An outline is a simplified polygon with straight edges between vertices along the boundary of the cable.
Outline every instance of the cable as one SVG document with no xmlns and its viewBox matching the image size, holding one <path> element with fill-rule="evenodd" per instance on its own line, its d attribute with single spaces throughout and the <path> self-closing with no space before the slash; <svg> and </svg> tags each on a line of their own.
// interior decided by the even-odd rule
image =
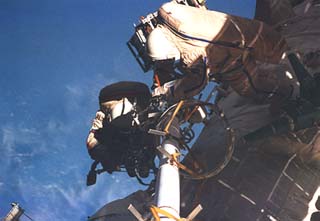
<svg viewBox="0 0 320 221">
<path fill-rule="evenodd" d="M 224 123 L 228 138 L 227 138 L 229 142 L 227 142 L 225 157 L 223 161 L 218 164 L 214 169 L 210 170 L 210 171 L 195 175 L 193 172 L 192 175 L 191 175 L 181 170 L 181 174 L 184 178 L 198 180 L 211 178 L 211 177 L 215 176 L 221 172 L 227 165 L 230 161 L 232 157 L 234 151 L 235 141 L 235 133 L 233 129 L 229 127 L 229 124 L 225 116 L 222 112 L 223 111 L 219 110 L 218 106 L 211 103 L 195 100 L 187 101 L 186 100 L 181 108 L 182 109 L 193 106 L 191 107 L 197 106 L 201 107 L 206 106 L 210 106 L 213 111 Z M 170 117 L 170 113 L 175 110 L 178 104 L 175 104 L 171 106 L 160 116 L 158 123 L 159 122 L 157 127 L 161 127 L 160 126 L 166 119 L 169 114 Z M 169 135 L 171 138 L 173 137 Z M 178 139 L 180 138 L 175 138 Z"/>
<path fill-rule="evenodd" d="M 30 217 L 30 216 L 25 213 L 22 214 L 32 221 L 36 221 Z"/>
</svg>

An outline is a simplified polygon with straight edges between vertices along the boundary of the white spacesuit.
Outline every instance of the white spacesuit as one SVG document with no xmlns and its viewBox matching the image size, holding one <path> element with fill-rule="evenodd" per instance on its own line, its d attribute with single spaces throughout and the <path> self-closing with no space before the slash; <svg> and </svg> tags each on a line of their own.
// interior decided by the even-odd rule
<svg viewBox="0 0 320 221">
<path fill-rule="evenodd" d="M 158 11 L 158 19 L 161 22 L 151 32 L 147 40 L 147 51 L 153 62 L 155 74 L 160 80 L 165 79 L 164 81 L 171 80 L 174 75 L 174 69 L 176 66 L 183 75 L 181 79 L 176 80 L 173 88 L 167 92 L 177 100 L 193 96 L 199 93 L 205 86 L 210 78 L 214 78 L 216 81 L 229 84 L 236 92 L 243 96 L 247 96 L 262 101 L 289 97 L 290 92 L 290 88 L 284 78 L 285 71 L 272 73 L 266 73 L 259 70 L 259 65 L 265 63 L 278 64 L 287 48 L 286 42 L 279 33 L 274 30 L 268 25 L 260 21 L 237 17 L 214 11 L 205 10 L 180 4 L 174 1 L 162 5 Z"/>
</svg>

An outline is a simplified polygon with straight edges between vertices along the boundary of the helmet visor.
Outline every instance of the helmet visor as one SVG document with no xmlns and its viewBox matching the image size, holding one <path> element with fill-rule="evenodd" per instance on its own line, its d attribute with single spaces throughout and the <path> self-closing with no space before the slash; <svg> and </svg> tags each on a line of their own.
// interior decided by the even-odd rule
<svg viewBox="0 0 320 221">
<path fill-rule="evenodd" d="M 161 86 L 165 83 L 176 79 L 180 77 L 177 76 L 181 76 L 176 72 L 175 68 L 176 66 L 175 59 L 173 58 L 170 59 L 162 60 L 155 61 L 153 66 L 154 74 L 155 76 L 156 74 L 160 82 L 160 86 Z"/>
</svg>

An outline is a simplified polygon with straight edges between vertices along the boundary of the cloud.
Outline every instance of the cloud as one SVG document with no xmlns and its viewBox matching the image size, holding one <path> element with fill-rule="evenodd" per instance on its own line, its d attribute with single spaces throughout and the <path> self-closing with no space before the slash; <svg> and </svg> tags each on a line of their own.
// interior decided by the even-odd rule
<svg viewBox="0 0 320 221">
<path fill-rule="evenodd" d="M 3 125 L 0 129 L 0 135 L 2 135 L 2 140 L 1 145 L 5 154 L 10 157 L 30 157 L 34 156 L 35 151 L 39 152 L 39 150 L 44 150 L 44 146 L 46 145 L 46 141 L 41 137 L 41 133 L 35 128 L 30 127 L 26 127 L 23 123 L 16 125 L 9 123 L 10 124 Z M 27 146 L 31 148 L 24 148 L 22 147 Z"/>
<path fill-rule="evenodd" d="M 126 197 L 128 193 L 136 191 L 136 180 L 128 177 L 124 174 L 110 175 L 105 174 L 99 176 L 97 184 L 91 187 L 87 187 L 80 185 L 76 185 L 71 187 L 66 185 L 54 183 L 34 186 L 35 180 L 31 179 L 28 181 L 20 180 L 20 185 L 29 191 L 23 192 L 24 201 L 28 202 L 33 202 L 33 208 L 30 208 L 29 212 L 32 218 L 36 220 L 71 220 L 82 220 L 89 215 L 91 215 L 96 211 L 107 203 L 119 198 Z"/>
<path fill-rule="evenodd" d="M 68 82 L 65 86 L 64 98 L 63 104 L 63 108 L 66 115 L 66 119 L 68 123 L 73 125 L 77 127 L 85 125 L 86 129 L 90 127 L 91 121 L 99 107 L 98 100 L 99 91 L 104 87 L 109 84 L 116 82 L 118 79 L 109 77 L 105 74 L 98 74 L 93 77 L 83 80 L 77 79 L 71 82 Z"/>
<path fill-rule="evenodd" d="M 0 173 L 8 175 L 5 180 L 0 180 L 0 190 L 9 197 L 14 187 L 13 198 L 26 202 L 24 206 L 30 216 L 36 220 L 83 220 L 108 202 L 124 197 L 133 192 L 139 187 L 136 180 L 128 177 L 125 173 L 111 175 L 105 174 L 98 176 L 97 184 L 92 187 L 85 187 L 85 176 L 90 165 L 83 138 L 86 134 L 95 111 L 98 107 L 98 94 L 100 89 L 106 85 L 117 81 L 116 78 L 107 78 L 107 75 L 99 74 L 83 83 L 79 80 L 69 82 L 64 86 L 65 90 L 61 99 L 59 110 L 63 110 L 61 116 L 50 110 L 46 110 L 45 114 L 19 122 L 12 120 L 0 126 L 0 135 L 1 151 L 3 155 Z"/>
<path fill-rule="evenodd" d="M 89 78 L 85 79 L 85 83 L 84 81 L 76 80 L 65 85 L 65 89 L 66 89 L 65 93 L 66 99 L 67 99 L 65 103 L 71 110 L 77 108 L 83 108 L 80 104 L 84 102 L 86 103 L 91 102 L 89 103 L 93 102 L 97 103 L 100 89 L 107 85 L 118 81 L 118 79 L 116 78 L 109 78 L 111 77 L 105 74 L 98 74 L 93 76 L 95 77 L 93 78 Z"/>
<path fill-rule="evenodd" d="M 83 188 L 78 189 L 54 183 L 45 185 L 40 185 L 34 186 L 33 182 L 21 184 L 29 191 L 23 193 L 23 197 L 26 202 L 32 203 L 32 207 L 29 212 L 35 220 L 70 220 L 71 218 L 74 220 L 81 220 L 88 215 L 86 213 L 87 200 L 90 193 Z"/>
<path fill-rule="evenodd" d="M 2 135 L 2 147 L 4 152 L 8 154 L 10 154 L 15 151 L 14 150 L 13 148 L 14 148 L 15 141 L 13 133 L 13 131 L 9 129 L 11 128 L 3 128 L 1 129 Z"/>
<path fill-rule="evenodd" d="M 123 173 L 124 174 L 116 174 L 115 172 L 115 175 L 111 176 L 112 178 L 112 182 L 110 182 L 111 184 L 108 189 L 105 202 L 110 202 L 120 198 L 126 197 L 129 194 L 127 193 L 131 193 L 137 190 L 138 185 L 137 184 L 137 180 L 134 178 L 129 178 L 127 174 Z M 108 179 L 110 179 L 110 177 L 109 175 Z"/>
<path fill-rule="evenodd" d="M 5 167 L 9 171 L 13 166 L 17 168 L 19 176 L 11 176 L 5 181 L 1 183 L 0 188 L 8 183 L 12 183 L 19 188 L 21 196 L 24 202 L 27 202 L 29 215 L 36 220 L 71 220 L 70 216 L 74 220 L 82 220 L 89 215 L 91 215 L 101 207 L 107 203 L 119 198 L 123 198 L 130 193 L 135 191 L 137 187 L 137 183 L 135 179 L 131 179 L 125 174 L 114 173 L 114 175 L 104 174 L 98 176 L 98 181 L 96 185 L 89 188 L 84 185 L 85 176 L 79 168 L 84 163 L 81 160 L 78 165 L 69 164 L 67 158 L 62 160 L 63 165 L 56 165 L 52 164 L 52 154 L 48 155 L 43 155 L 54 148 L 55 139 L 52 141 L 47 141 L 36 133 L 36 130 L 19 125 L 18 127 L 8 126 L 2 129 L 4 133 L 2 141 L 6 148 L 6 152 L 10 153 Z M 52 119 L 46 128 L 43 129 L 43 133 L 54 133 L 58 134 L 66 129 L 67 126 L 60 124 Z M 44 159 L 50 164 L 43 168 L 37 168 L 35 163 L 40 159 Z M 20 152 L 19 145 L 30 147 L 29 153 L 24 153 Z M 45 146 L 43 153 L 34 154 L 37 149 L 35 146 Z M 30 158 L 30 161 L 26 161 L 25 158 Z"/>
</svg>

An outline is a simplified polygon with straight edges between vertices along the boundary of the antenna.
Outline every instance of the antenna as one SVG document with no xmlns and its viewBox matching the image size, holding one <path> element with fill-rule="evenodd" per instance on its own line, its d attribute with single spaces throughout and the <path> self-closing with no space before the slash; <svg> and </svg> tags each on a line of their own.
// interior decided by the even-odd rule
<svg viewBox="0 0 320 221">
<path fill-rule="evenodd" d="M 26 214 L 24 209 L 21 207 L 20 206 L 18 203 L 14 202 L 12 203 L 11 204 L 12 208 L 11 209 L 4 219 L 2 220 L 5 221 L 19 221 L 20 217 L 23 215 L 25 216 L 32 221 L 34 221 L 30 216 Z"/>
</svg>

